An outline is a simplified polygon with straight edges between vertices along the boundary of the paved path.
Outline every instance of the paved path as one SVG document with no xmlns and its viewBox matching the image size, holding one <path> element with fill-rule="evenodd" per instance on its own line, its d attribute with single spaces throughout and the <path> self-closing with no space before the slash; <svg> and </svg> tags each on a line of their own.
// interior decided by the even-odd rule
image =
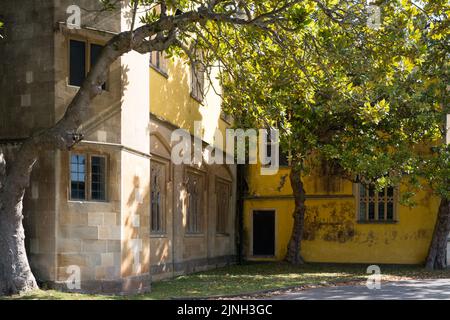
<svg viewBox="0 0 450 320">
<path fill-rule="evenodd" d="M 274 297 L 271 299 L 280 300 L 280 299 L 287 300 L 385 300 L 383 299 L 391 300 L 400 299 L 404 300 L 411 299 L 416 300 L 431 299 L 450 300 L 450 279 L 439 279 L 435 280 L 416 280 L 400 281 L 381 284 L 381 289 L 370 290 L 365 285 L 353 286 L 347 286 L 325 287 L 305 290 L 300 292 L 291 293 Z"/>
</svg>

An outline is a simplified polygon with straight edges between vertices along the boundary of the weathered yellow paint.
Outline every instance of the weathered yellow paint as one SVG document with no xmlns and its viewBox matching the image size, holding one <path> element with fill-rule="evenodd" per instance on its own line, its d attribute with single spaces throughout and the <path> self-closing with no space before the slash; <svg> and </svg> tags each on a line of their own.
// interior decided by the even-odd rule
<svg viewBox="0 0 450 320">
<path fill-rule="evenodd" d="M 221 98 L 209 84 L 205 80 L 205 99 L 202 105 L 190 95 L 190 67 L 179 59 L 168 61 L 168 77 L 164 76 L 152 68 L 150 68 L 150 112 L 155 115 L 171 123 L 177 127 L 185 129 L 194 135 L 194 121 L 201 121 L 202 125 L 202 139 L 208 143 L 212 143 L 214 135 L 216 129 L 219 129 L 225 138 L 225 129 L 230 125 L 221 119 Z M 217 84 L 214 89 L 219 90 L 219 86 Z M 213 73 L 210 78 L 214 79 L 215 75 Z"/>
<path fill-rule="evenodd" d="M 292 190 L 290 185 L 289 174 L 290 171 L 288 167 L 280 167 L 277 174 L 273 175 L 260 175 L 261 164 L 256 165 L 251 165 L 248 167 L 249 177 L 249 194 L 256 196 L 292 196 Z M 316 175 L 312 175 L 304 178 L 305 187 L 309 195 L 345 195 L 352 194 L 352 183 L 343 179 L 322 177 Z"/>
<path fill-rule="evenodd" d="M 357 204 L 354 194 L 352 182 L 342 180 L 334 183 L 334 187 L 339 186 L 339 190 L 335 191 L 326 187 L 327 180 L 319 176 L 311 176 L 304 179 L 306 192 L 310 197 L 306 200 L 307 210 L 305 224 L 305 234 L 302 243 L 302 249 L 304 260 L 312 262 L 347 263 L 419 264 L 424 262 L 431 239 L 436 218 L 439 200 L 426 191 L 419 192 L 414 199 L 419 204 L 412 208 L 407 207 L 397 204 L 397 223 L 357 223 Z M 294 206 L 289 179 L 289 169 L 283 167 L 276 176 L 263 176 L 259 174 L 259 167 L 255 165 L 249 167 L 248 176 L 250 197 L 244 202 L 244 219 L 245 245 L 247 258 L 251 260 L 269 260 L 252 256 L 252 210 L 271 209 L 276 211 L 275 226 L 276 230 L 275 257 L 271 260 L 283 260 L 291 233 L 293 221 L 292 214 Z M 398 192 L 405 192 L 407 187 L 403 186 Z M 279 183 L 282 179 L 286 179 L 284 185 Z"/>
</svg>

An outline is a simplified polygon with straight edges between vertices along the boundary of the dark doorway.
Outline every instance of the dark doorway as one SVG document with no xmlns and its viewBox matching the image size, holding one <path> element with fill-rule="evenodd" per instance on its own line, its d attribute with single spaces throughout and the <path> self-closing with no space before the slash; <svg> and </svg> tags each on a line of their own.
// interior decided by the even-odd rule
<svg viewBox="0 0 450 320">
<path fill-rule="evenodd" d="M 275 256 L 275 211 L 271 210 L 259 210 L 253 212 L 253 256 Z"/>
</svg>

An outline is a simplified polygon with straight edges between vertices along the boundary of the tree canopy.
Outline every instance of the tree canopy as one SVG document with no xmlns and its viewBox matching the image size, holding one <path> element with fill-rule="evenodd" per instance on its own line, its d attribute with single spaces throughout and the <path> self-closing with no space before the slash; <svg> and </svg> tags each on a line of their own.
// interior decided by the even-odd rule
<svg viewBox="0 0 450 320">
<path fill-rule="evenodd" d="M 250 126 L 261 125 L 278 127 L 281 131 L 281 145 L 292 153 L 292 171 L 298 175 L 291 183 L 295 194 L 301 195 L 306 190 L 295 190 L 301 179 L 315 164 L 315 159 L 324 159 L 335 168 L 337 173 L 354 181 L 373 184 L 378 189 L 407 181 L 411 192 L 402 193 L 405 202 L 411 201 L 414 187 L 422 187 L 424 178 L 436 194 L 446 199 L 450 198 L 449 177 L 449 149 L 445 142 L 445 116 L 449 111 L 447 83 L 449 79 L 448 26 L 448 5 L 446 1 L 377 1 L 381 14 L 381 24 L 376 28 L 366 22 L 370 17 L 364 4 L 348 1 L 328 1 L 324 10 L 324 3 L 317 1 L 304 1 L 290 8 L 286 14 L 293 18 L 281 28 L 265 33 L 255 30 L 230 30 L 237 36 L 225 45 L 212 35 L 205 42 L 214 44 L 225 56 L 227 76 L 223 78 L 226 109 L 237 117 L 240 125 Z M 294 232 L 299 243 L 302 234 L 295 227 L 302 228 L 302 216 L 297 221 L 294 214 Z M 305 203 L 299 203 L 302 211 Z"/>
</svg>

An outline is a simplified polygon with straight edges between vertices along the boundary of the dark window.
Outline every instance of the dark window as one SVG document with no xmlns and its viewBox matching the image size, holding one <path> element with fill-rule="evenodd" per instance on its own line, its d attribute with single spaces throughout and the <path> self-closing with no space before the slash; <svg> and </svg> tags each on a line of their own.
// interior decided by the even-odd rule
<svg viewBox="0 0 450 320">
<path fill-rule="evenodd" d="M 275 256 L 275 211 L 265 211 L 255 211 L 253 214 L 253 255 L 258 256 Z"/>
<path fill-rule="evenodd" d="M 70 200 L 83 200 L 102 201 L 106 201 L 107 196 L 106 191 L 106 180 L 107 182 L 106 172 L 107 158 L 103 156 L 92 156 L 80 154 L 72 154 L 70 157 Z"/>
<path fill-rule="evenodd" d="M 165 188 L 163 187 L 165 183 L 164 167 L 153 161 L 151 171 L 151 231 L 155 233 L 163 233 L 165 228 L 164 213 L 164 196 Z"/>
<path fill-rule="evenodd" d="M 77 86 L 81 86 L 85 78 L 86 74 L 86 43 L 81 41 L 70 40 L 70 62 L 69 81 L 69 85 Z"/>
<path fill-rule="evenodd" d="M 187 233 L 202 233 L 202 211 L 202 194 L 201 177 L 193 173 L 188 173 L 187 190 Z"/>
<path fill-rule="evenodd" d="M 71 176 L 71 199 L 76 200 L 85 200 L 86 196 L 86 157 L 82 155 L 71 155 L 71 168 L 70 172 Z"/>
<path fill-rule="evenodd" d="M 104 201 L 106 200 L 106 161 L 105 157 L 93 156 L 91 158 L 91 200 Z"/>
<path fill-rule="evenodd" d="M 91 44 L 90 47 L 90 69 L 94 66 L 96 62 L 100 55 L 101 51 L 103 48 L 103 46 L 95 44 Z M 102 89 L 105 90 L 106 90 L 106 83 L 105 83 L 102 85 Z"/>
<path fill-rule="evenodd" d="M 393 221 L 395 216 L 394 209 L 394 187 L 389 187 L 385 188 L 378 192 L 373 185 L 359 184 L 359 217 L 360 221 Z"/>
<path fill-rule="evenodd" d="M 85 79 L 88 71 L 92 68 L 99 57 L 103 48 L 103 46 L 96 44 L 92 44 L 87 41 L 70 40 L 70 52 L 69 63 L 70 67 L 69 74 L 69 85 L 80 87 Z M 106 91 L 106 83 L 102 84 L 102 89 Z"/>
</svg>

